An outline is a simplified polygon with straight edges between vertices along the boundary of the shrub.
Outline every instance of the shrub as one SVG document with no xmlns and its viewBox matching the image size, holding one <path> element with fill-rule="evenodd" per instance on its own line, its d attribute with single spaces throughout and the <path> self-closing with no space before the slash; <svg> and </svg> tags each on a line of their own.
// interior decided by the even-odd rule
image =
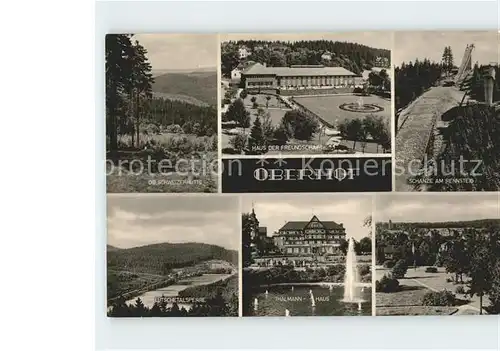
<svg viewBox="0 0 500 351">
<path fill-rule="evenodd" d="M 464 294 L 466 293 L 464 287 L 461 285 L 460 285 L 456 287 L 455 292 L 457 294 Z"/>
<path fill-rule="evenodd" d="M 335 264 L 337 265 L 328 266 L 327 270 L 326 268 L 327 275 L 331 276 L 335 276 L 338 275 L 343 276 L 345 273 L 345 266 L 341 264 Z"/>
<path fill-rule="evenodd" d="M 276 128 L 273 132 L 273 136 L 277 145 L 285 145 L 287 142 L 289 138 L 288 134 L 285 128 L 281 125 L 280 126 Z"/>
<path fill-rule="evenodd" d="M 406 261 L 401 259 L 399 260 L 398 260 L 392 269 L 392 276 L 397 279 L 403 278 L 405 275 L 407 271 L 408 267 L 406 262 L 404 262 Z"/>
<path fill-rule="evenodd" d="M 311 140 L 314 135 L 319 129 L 319 123 L 316 119 L 301 112 L 296 110 L 292 110 L 285 113 L 282 119 L 281 123 L 287 132 L 290 131 L 294 138 L 307 141 Z"/>
<path fill-rule="evenodd" d="M 427 267 L 425 270 L 426 273 L 438 273 L 438 271 L 437 267 Z"/>
<path fill-rule="evenodd" d="M 245 99 L 248 95 L 248 92 L 246 90 L 242 90 L 240 93 L 240 97 L 241 99 Z"/>
<path fill-rule="evenodd" d="M 364 264 L 366 265 L 361 265 L 359 268 L 359 274 L 362 276 L 366 275 L 370 273 L 370 265 L 368 265 Z"/>
<path fill-rule="evenodd" d="M 456 300 L 455 295 L 451 292 L 447 290 L 443 290 L 438 292 L 432 291 L 425 294 L 421 303 L 425 306 L 453 306 Z"/>
<path fill-rule="evenodd" d="M 382 292 L 389 293 L 399 291 L 400 289 L 399 281 L 393 277 L 388 276 L 384 275 L 381 279 L 376 281 L 376 291 L 378 292 Z"/>
<path fill-rule="evenodd" d="M 454 280 L 452 278 L 448 278 L 447 277 L 446 282 L 450 283 L 454 283 Z"/>
<path fill-rule="evenodd" d="M 389 269 L 394 267 L 395 262 L 391 260 L 386 260 L 385 262 L 384 260 L 383 267 L 385 268 L 389 268 Z"/>
<path fill-rule="evenodd" d="M 362 276 L 361 278 L 361 282 L 367 283 L 371 283 L 372 281 L 372 277 L 371 273 L 369 273 L 367 274 Z"/>
<path fill-rule="evenodd" d="M 223 105 L 229 105 L 231 102 L 232 101 L 228 98 L 224 98 L 223 101 Z"/>
<path fill-rule="evenodd" d="M 247 136 L 244 134 L 238 134 L 234 136 L 229 140 L 230 145 L 234 148 L 235 152 L 236 151 L 239 153 L 241 153 L 245 147 L 247 142 Z"/>
<path fill-rule="evenodd" d="M 259 106 L 257 102 L 253 102 L 252 107 L 253 109 L 257 109 Z"/>
</svg>

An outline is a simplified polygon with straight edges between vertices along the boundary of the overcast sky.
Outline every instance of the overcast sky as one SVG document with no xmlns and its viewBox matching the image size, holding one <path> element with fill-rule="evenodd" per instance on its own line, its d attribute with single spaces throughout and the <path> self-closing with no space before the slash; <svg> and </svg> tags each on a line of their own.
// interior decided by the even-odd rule
<svg viewBox="0 0 500 351">
<path fill-rule="evenodd" d="M 472 61 L 473 65 L 477 61 L 481 64 L 486 64 L 499 61 L 498 42 L 498 33 L 494 31 L 487 32 L 481 31 L 419 31 L 417 32 L 395 32 L 394 59 L 394 63 L 398 66 L 403 62 L 415 61 L 415 57 L 422 61 L 425 57 L 436 62 L 440 62 L 445 46 L 451 46 L 455 65 L 459 66 L 461 62 L 467 43 L 476 45 L 472 52 Z"/>
<path fill-rule="evenodd" d="M 135 34 L 132 40 L 138 40 L 140 44 L 147 49 L 149 61 L 151 63 L 153 70 L 184 70 L 210 68 L 215 68 L 217 65 L 218 46 L 217 35 L 211 34 Z"/>
<path fill-rule="evenodd" d="M 315 40 L 319 40 L 346 41 L 366 45 L 371 47 L 390 50 L 392 46 L 392 33 L 387 31 L 379 31 L 361 32 L 353 32 L 317 33 L 297 33 L 267 34 L 222 34 L 220 38 L 221 41 L 253 40 L 286 41 Z"/>
<path fill-rule="evenodd" d="M 241 230 L 240 226 L 241 216 L 239 208 L 239 201 L 237 197 L 212 195 L 208 196 L 179 195 L 179 194 L 163 195 L 132 194 L 134 195 L 107 195 L 108 212 L 107 216 L 108 234 L 108 244 L 121 248 L 126 248 L 164 242 L 175 243 L 194 242 L 218 245 L 230 249 L 238 250 L 240 245 Z"/>
<path fill-rule="evenodd" d="M 499 198 L 497 194 L 471 193 L 446 193 L 416 194 L 380 194 L 376 196 L 375 213 L 375 221 L 380 222 L 386 222 L 390 219 L 394 222 L 432 222 L 453 221 L 500 218 Z"/>
<path fill-rule="evenodd" d="M 294 194 L 274 194 L 272 195 L 244 195 L 242 201 L 242 210 L 247 213 L 251 212 L 253 202 L 256 215 L 259 221 L 259 225 L 267 227 L 267 232 L 268 236 L 272 236 L 274 232 L 280 229 L 287 221 L 309 221 L 312 217 L 314 213 L 320 221 L 334 221 L 337 223 L 343 223 L 346 230 L 346 238 L 353 237 L 358 240 L 369 235 L 369 228 L 363 226 L 364 219 L 371 215 L 372 199 L 371 195 L 351 194 L 330 194 L 326 195 Z"/>
</svg>

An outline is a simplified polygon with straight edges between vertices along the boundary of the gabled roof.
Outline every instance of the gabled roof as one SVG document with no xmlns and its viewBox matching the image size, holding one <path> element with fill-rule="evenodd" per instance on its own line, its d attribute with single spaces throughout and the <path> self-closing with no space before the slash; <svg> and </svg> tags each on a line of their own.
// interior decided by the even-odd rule
<svg viewBox="0 0 500 351">
<path fill-rule="evenodd" d="M 317 220 L 324 225 L 326 229 L 342 229 L 343 227 L 342 225 L 337 223 L 333 221 L 321 221 L 315 216 L 314 215 L 310 221 L 290 221 L 285 224 L 281 229 L 280 227 L 280 231 L 285 230 L 304 230 L 309 223 L 315 219 Z"/>
</svg>

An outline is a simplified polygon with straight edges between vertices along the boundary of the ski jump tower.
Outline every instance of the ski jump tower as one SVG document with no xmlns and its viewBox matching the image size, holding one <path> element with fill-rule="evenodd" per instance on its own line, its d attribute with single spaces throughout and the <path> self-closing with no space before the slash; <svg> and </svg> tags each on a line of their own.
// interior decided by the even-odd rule
<svg viewBox="0 0 500 351">
<path fill-rule="evenodd" d="M 466 46 L 462 60 L 456 76 L 455 76 L 454 80 L 457 85 L 461 85 L 468 75 L 472 70 L 472 57 L 471 55 L 474 48 L 474 44 L 471 44 Z"/>
</svg>

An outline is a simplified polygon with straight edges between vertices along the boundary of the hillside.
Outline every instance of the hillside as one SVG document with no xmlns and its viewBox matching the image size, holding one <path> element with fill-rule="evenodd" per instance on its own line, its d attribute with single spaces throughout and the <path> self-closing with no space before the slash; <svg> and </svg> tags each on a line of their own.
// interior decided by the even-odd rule
<svg viewBox="0 0 500 351">
<path fill-rule="evenodd" d="M 183 99 L 183 101 L 199 104 L 199 102 L 215 106 L 217 99 L 217 74 L 215 70 L 210 72 L 173 73 L 168 73 L 155 77 L 152 89 L 154 93 L 173 97 L 177 100 Z"/>
<path fill-rule="evenodd" d="M 115 247 L 111 245 L 107 245 L 106 248 L 107 252 L 113 251 L 117 251 L 122 249 Z"/>
<path fill-rule="evenodd" d="M 153 92 L 153 97 L 155 98 L 159 98 L 168 100 L 172 100 L 182 102 L 188 103 L 189 104 L 203 107 L 210 106 L 209 103 L 199 100 L 193 97 L 187 95 L 175 94 L 161 93 L 157 92 Z"/>
<path fill-rule="evenodd" d="M 159 274 L 164 274 L 170 269 L 190 266 L 203 261 L 214 259 L 224 260 L 232 263 L 237 266 L 238 264 L 238 253 L 234 250 L 228 250 L 220 246 L 198 243 L 181 243 L 177 244 L 167 243 L 162 243 L 126 249 L 108 251 L 107 258 L 107 264 L 109 269 L 133 271 L 144 273 Z"/>
<path fill-rule="evenodd" d="M 392 229 L 403 229 L 409 226 L 416 228 L 486 228 L 490 226 L 500 226 L 500 219 L 478 219 L 480 220 L 462 221 L 433 222 L 392 222 L 391 225 Z M 388 228 L 388 222 L 381 222 L 377 224 L 377 228 L 384 229 Z"/>
<path fill-rule="evenodd" d="M 375 48 L 360 44 L 348 42 L 343 42 L 327 40 L 313 40 L 290 42 L 272 41 L 241 40 L 236 42 L 232 41 L 222 43 L 221 48 L 221 71 L 223 75 L 227 77 L 230 73 L 232 69 L 243 63 L 245 60 L 257 62 L 273 67 L 281 66 L 302 65 L 316 65 L 321 64 L 327 66 L 339 66 L 351 71 L 359 75 L 365 70 L 371 70 L 372 67 L 390 67 L 390 50 L 382 48 Z M 240 60 L 238 54 L 239 47 L 246 47 L 252 52 L 246 59 Z M 329 52 L 330 58 L 322 58 L 325 52 Z"/>
</svg>

